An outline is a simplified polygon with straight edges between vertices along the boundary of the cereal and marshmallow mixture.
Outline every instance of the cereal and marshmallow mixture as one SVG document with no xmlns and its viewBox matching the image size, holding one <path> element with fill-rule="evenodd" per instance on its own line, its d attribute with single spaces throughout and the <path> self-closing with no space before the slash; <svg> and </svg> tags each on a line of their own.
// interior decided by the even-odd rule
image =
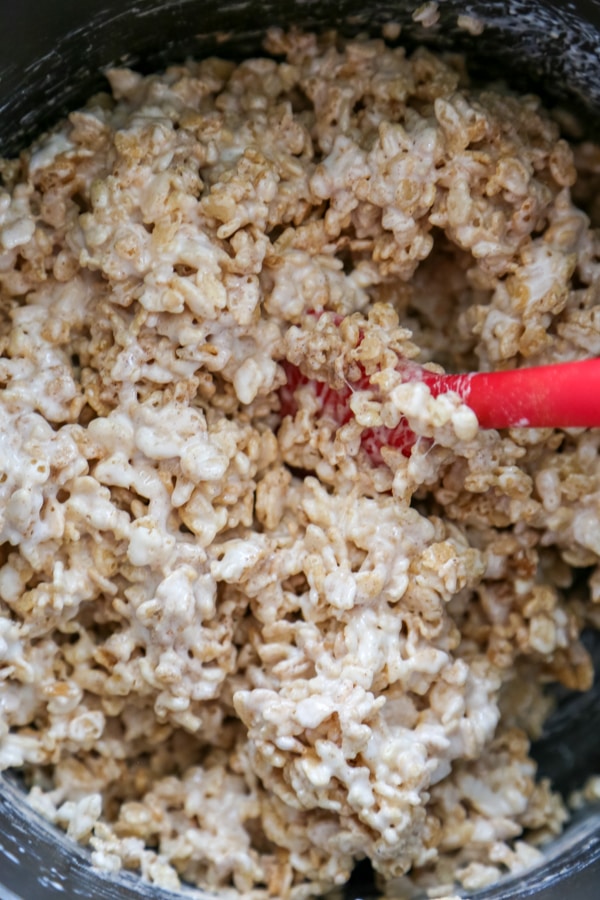
<svg viewBox="0 0 600 900">
<path fill-rule="evenodd" d="M 553 681 L 584 691 L 594 675 L 579 633 L 600 623 L 600 432 L 542 430 L 479 431 L 473 415 L 452 394 L 433 401 L 424 385 L 400 383 L 397 355 L 456 371 L 513 367 L 600 355 L 600 242 L 589 217 L 571 198 L 599 180 L 600 150 L 588 143 L 573 151 L 535 97 L 470 86 L 462 58 L 388 48 L 381 42 L 271 31 L 265 47 L 272 56 L 235 64 L 211 58 L 145 77 L 125 69 L 108 72 L 112 95 L 101 94 L 14 161 L 3 161 L 0 203 L 0 529 L 0 766 L 24 771 L 32 805 L 90 849 L 95 866 L 130 869 L 167 888 L 187 882 L 234 897 L 313 897 L 347 880 L 356 861 L 367 856 L 384 881 L 406 875 L 425 890 L 481 887 L 540 858 L 538 846 L 561 830 L 567 815 L 562 800 L 537 774 L 528 750 L 550 708 L 542 686 Z M 294 414 L 281 415 L 282 361 L 336 388 L 370 374 L 373 388 L 356 390 L 346 425 L 321 415 L 311 390 L 299 391 Z M 361 447 L 362 429 L 394 425 L 404 415 L 418 438 L 410 454 L 385 447 L 376 466 Z M 588 592 L 571 589 L 584 567 L 590 575 Z"/>
</svg>

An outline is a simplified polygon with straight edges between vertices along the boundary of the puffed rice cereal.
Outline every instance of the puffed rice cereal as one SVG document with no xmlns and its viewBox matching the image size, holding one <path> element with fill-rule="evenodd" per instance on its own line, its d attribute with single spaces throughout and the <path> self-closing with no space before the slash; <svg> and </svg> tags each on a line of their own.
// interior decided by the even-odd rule
<svg viewBox="0 0 600 900">
<path fill-rule="evenodd" d="M 108 72 L 111 93 L 99 95 L 2 169 L 0 204 L 0 529 L 0 766 L 23 771 L 32 805 L 91 851 L 94 866 L 130 870 L 173 890 L 184 882 L 230 896 L 301 900 L 347 882 L 356 861 L 367 857 L 383 881 L 404 877 L 434 893 L 478 888 L 540 860 L 539 844 L 560 832 L 568 814 L 561 798 L 537 773 L 529 749 L 551 707 L 542 687 L 550 681 L 586 691 L 594 673 L 579 633 L 600 623 L 600 431 L 482 431 L 454 397 L 433 400 L 423 385 L 398 384 L 397 355 L 456 371 L 513 367 L 600 355 L 600 244 L 590 214 L 573 202 L 600 173 L 600 150 L 590 144 L 572 149 L 538 99 L 470 85 L 461 59 L 364 40 L 273 30 L 266 43 L 270 58 L 190 62 L 147 77 L 122 68 Z M 355 392 L 352 419 L 340 427 L 326 419 L 307 390 L 294 414 L 282 417 L 278 392 L 285 380 L 282 360 L 336 387 L 360 363 L 380 390 Z M 409 455 L 384 447 L 382 465 L 372 465 L 360 445 L 363 427 L 394 426 L 404 415 L 418 438 Z M 581 569 L 591 570 L 589 600 L 568 592 Z"/>
</svg>

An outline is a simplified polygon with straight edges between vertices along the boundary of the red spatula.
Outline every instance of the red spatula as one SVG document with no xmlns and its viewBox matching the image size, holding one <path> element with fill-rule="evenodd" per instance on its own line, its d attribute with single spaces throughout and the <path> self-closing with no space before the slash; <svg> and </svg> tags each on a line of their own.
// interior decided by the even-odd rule
<svg viewBox="0 0 600 900">
<path fill-rule="evenodd" d="M 474 411 L 481 428 L 498 429 L 513 427 L 549 427 L 556 428 L 579 427 L 600 427 L 600 358 L 504 371 L 461 374 L 436 374 L 412 362 L 399 361 L 398 369 L 408 381 L 422 381 L 434 397 L 452 390 Z M 294 414 L 297 408 L 296 391 L 306 386 L 315 393 L 324 414 L 340 427 L 353 417 L 349 402 L 354 391 L 372 388 L 366 374 L 340 390 L 334 390 L 326 383 L 308 379 L 292 364 L 284 362 L 288 382 L 280 390 L 282 415 Z M 408 456 L 416 438 L 403 418 L 395 428 L 367 428 L 363 430 L 362 445 L 374 463 L 382 462 L 381 449 L 384 445 L 396 448 Z"/>
</svg>

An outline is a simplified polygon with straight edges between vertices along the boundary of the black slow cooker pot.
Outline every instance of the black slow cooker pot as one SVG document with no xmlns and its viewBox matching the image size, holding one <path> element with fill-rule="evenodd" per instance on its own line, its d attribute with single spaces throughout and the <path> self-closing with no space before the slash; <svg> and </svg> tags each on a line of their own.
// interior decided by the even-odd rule
<svg viewBox="0 0 600 900">
<path fill-rule="evenodd" d="M 419 0 L 298 0 L 134 0 L 0 0 L 0 156 L 12 156 L 38 133 L 103 85 L 102 69 L 109 64 L 126 64 L 148 71 L 189 56 L 217 52 L 233 58 L 258 52 L 264 30 L 271 25 L 297 25 L 319 29 L 333 26 L 350 33 L 379 30 L 387 22 L 401 22 L 403 42 L 427 42 L 468 52 L 474 76 L 501 77 L 516 88 L 539 91 L 551 102 L 583 110 L 583 119 L 593 131 L 600 120 L 600 2 L 594 0 L 575 2 L 517 0 L 466 3 L 461 0 L 440 0 L 438 25 L 426 30 L 411 19 Z M 0 777 L 0 900 L 69 900 L 84 897 L 100 900 L 175 900 L 184 896 L 199 897 L 197 890 L 175 894 L 144 884 L 132 874 L 111 876 L 92 870 L 86 853 L 46 823 L 25 804 L 17 778 Z M 545 862 L 535 869 L 468 896 L 482 900 L 600 900 L 600 808 L 589 808 L 575 815 L 564 835 L 547 849 Z M 600 769 L 600 677 L 594 690 L 583 696 L 559 695 L 557 708 L 534 750 L 541 775 L 548 775 L 566 795 Z M 345 891 L 346 899 L 377 896 L 366 867 L 360 867 Z M 459 13 L 475 16 L 485 24 L 485 32 L 476 38 L 455 26 Z M 597 634 L 586 636 L 600 671 L 600 640 Z"/>
</svg>

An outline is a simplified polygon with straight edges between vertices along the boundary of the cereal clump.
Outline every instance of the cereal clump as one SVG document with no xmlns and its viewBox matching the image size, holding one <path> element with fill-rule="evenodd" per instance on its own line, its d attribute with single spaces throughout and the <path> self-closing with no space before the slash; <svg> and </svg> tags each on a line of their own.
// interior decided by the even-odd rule
<svg viewBox="0 0 600 900">
<path fill-rule="evenodd" d="M 397 355 L 454 370 L 503 368 L 600 354 L 598 236 L 570 197 L 577 175 L 572 152 L 537 99 L 470 87 L 458 58 L 364 42 L 272 31 L 266 57 L 238 64 L 210 58 L 146 77 L 124 69 L 108 73 L 112 94 L 97 96 L 14 162 L 4 162 L 0 212 L 0 459 L 0 766 L 25 771 L 32 804 L 92 851 L 97 867 L 132 868 L 159 885 L 175 889 L 183 881 L 248 897 L 309 898 L 347 880 L 356 861 L 367 856 L 384 880 L 408 875 L 424 887 L 480 887 L 539 858 L 537 844 L 560 830 L 567 816 L 561 800 L 536 774 L 528 749 L 549 710 L 540 685 L 551 680 L 584 691 L 592 681 L 591 663 L 579 637 L 600 595 L 600 433 L 545 431 L 483 432 L 454 398 L 433 399 L 421 385 L 398 383 Z M 324 418 L 308 392 L 293 415 L 280 415 L 284 360 L 336 387 L 359 365 L 380 386 L 352 397 L 353 417 L 340 428 Z M 418 438 L 409 456 L 384 447 L 382 465 L 372 465 L 360 444 L 363 428 L 394 425 L 404 415 Z M 567 596 L 579 568 L 592 570 L 590 602 Z"/>
</svg>

